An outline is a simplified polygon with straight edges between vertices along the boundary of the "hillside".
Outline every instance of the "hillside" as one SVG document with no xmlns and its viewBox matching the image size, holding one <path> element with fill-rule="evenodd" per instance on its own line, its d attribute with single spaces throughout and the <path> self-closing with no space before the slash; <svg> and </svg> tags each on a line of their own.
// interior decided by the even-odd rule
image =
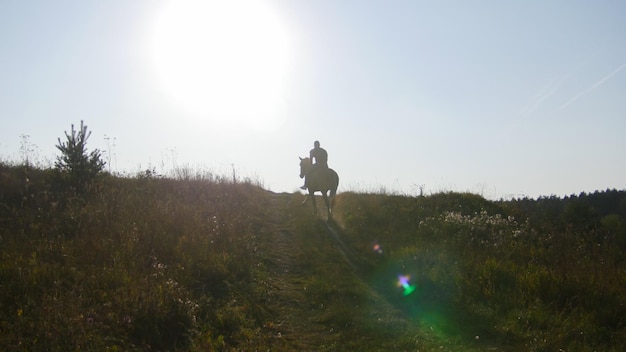
<svg viewBox="0 0 626 352">
<path fill-rule="evenodd" d="M 333 221 L 314 216 L 310 205 L 301 206 L 302 194 L 276 194 L 249 183 L 236 183 L 214 176 L 193 176 L 177 180 L 142 175 L 132 178 L 103 176 L 82 195 L 64 189 L 52 171 L 0 165 L 0 344 L 10 350 L 65 350 L 314 351 L 460 351 L 620 350 L 626 343 L 626 263 L 626 192 L 609 190 L 575 197 L 491 202 L 476 195 L 448 193 L 416 198 L 378 194 L 339 193 Z"/>
</svg>

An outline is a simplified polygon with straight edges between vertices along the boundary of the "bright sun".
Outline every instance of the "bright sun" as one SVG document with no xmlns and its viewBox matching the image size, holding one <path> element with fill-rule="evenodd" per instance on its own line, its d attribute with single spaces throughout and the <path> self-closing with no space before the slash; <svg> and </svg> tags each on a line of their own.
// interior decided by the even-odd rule
<svg viewBox="0 0 626 352">
<path fill-rule="evenodd" d="M 157 74 L 163 88 L 178 106 L 193 116 L 207 118 L 214 122 L 231 123 L 270 127 L 278 123 L 284 112 L 284 96 L 289 63 L 288 42 L 287 33 L 272 10 L 260 0 L 174 0 L 167 3 L 161 10 L 157 19 L 154 35 L 153 52 Z"/>
</svg>

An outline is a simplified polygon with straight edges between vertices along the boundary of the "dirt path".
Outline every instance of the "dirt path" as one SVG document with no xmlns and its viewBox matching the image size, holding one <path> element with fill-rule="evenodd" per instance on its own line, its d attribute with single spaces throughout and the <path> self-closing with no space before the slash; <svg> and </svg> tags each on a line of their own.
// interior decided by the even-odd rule
<svg viewBox="0 0 626 352">
<path fill-rule="evenodd" d="M 333 221 L 317 220 L 300 207 L 302 199 L 292 194 L 271 194 L 267 207 L 268 213 L 267 227 L 262 230 L 262 238 L 258 243 L 263 275 L 256 282 L 263 290 L 263 329 L 271 351 L 336 351 L 348 346 L 368 346 L 368 350 L 417 350 L 434 346 L 440 351 L 467 350 L 515 350 L 498 346 L 497 341 L 489 342 L 481 338 L 481 344 L 477 345 L 472 335 L 461 341 L 458 336 L 474 321 L 469 319 L 469 324 L 454 321 L 460 315 L 443 304 L 417 303 L 412 306 L 394 304 L 377 291 L 376 281 L 371 281 L 370 271 L 375 269 L 368 266 L 350 246 L 346 245 L 344 231 Z M 422 321 L 410 320 L 411 313 L 401 308 L 412 307 L 412 313 L 418 312 L 424 317 Z M 397 345 L 393 337 L 401 337 L 403 345 Z M 411 340 L 407 340 L 407 332 L 411 334 Z M 446 334 L 452 334 L 450 338 L 446 338 Z"/>
<path fill-rule="evenodd" d="M 396 350 L 392 335 L 376 340 L 377 332 L 370 337 L 372 326 L 376 326 L 393 334 L 405 330 L 408 326 L 402 314 L 374 289 L 361 279 L 359 272 L 363 268 L 353 250 L 344 243 L 341 229 L 333 221 L 327 222 L 321 219 L 316 223 L 314 217 L 304 220 L 300 205 L 302 199 L 289 194 L 273 194 L 268 207 L 269 215 L 268 227 L 263 232 L 260 250 L 267 275 L 261 284 L 265 287 L 265 300 L 262 305 L 267 313 L 264 326 L 272 351 L 337 351 L 350 341 L 367 340 L 366 346 L 383 350 Z M 309 221 L 304 227 L 312 226 L 318 229 L 308 234 L 302 233 L 303 224 L 295 221 Z M 358 289 L 343 282 L 359 282 Z M 334 270 L 326 275 L 319 268 Z M 358 309 L 341 307 L 337 302 L 353 307 Z M 346 316 L 339 316 L 336 311 L 345 312 Z M 350 290 L 361 290 L 355 294 Z M 315 284 L 322 287 L 309 287 Z M 334 282 L 342 279 L 342 283 Z M 324 282 L 322 277 L 329 280 Z"/>
<path fill-rule="evenodd" d="M 267 280 L 267 301 L 265 305 L 272 317 L 271 321 L 265 324 L 272 333 L 272 346 L 274 351 L 312 351 L 319 350 L 319 342 L 335 338 L 320 321 L 319 311 L 312 307 L 306 296 L 306 273 L 303 272 L 301 259 L 303 248 L 294 230 L 293 217 L 293 207 L 298 206 L 291 195 L 276 195 L 272 196 L 271 203 L 271 227 L 266 242 L 268 248 L 263 248 L 269 273 Z"/>
</svg>

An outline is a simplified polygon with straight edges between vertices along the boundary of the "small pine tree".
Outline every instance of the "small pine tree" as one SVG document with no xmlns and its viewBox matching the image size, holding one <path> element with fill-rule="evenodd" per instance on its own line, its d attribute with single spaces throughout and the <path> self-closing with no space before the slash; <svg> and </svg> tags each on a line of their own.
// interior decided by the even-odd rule
<svg viewBox="0 0 626 352">
<path fill-rule="evenodd" d="M 86 143 L 91 133 L 81 120 L 80 130 L 76 131 L 73 124 L 71 126 L 71 135 L 65 130 L 66 141 L 62 143 L 59 137 L 57 148 L 62 152 L 61 156 L 58 156 L 55 164 L 56 168 L 69 177 L 70 185 L 74 187 L 78 192 L 84 191 L 86 185 L 94 179 L 99 173 L 103 171 L 106 163 L 102 160 L 101 153 L 98 149 L 93 150 L 91 153 L 87 154 Z"/>
</svg>

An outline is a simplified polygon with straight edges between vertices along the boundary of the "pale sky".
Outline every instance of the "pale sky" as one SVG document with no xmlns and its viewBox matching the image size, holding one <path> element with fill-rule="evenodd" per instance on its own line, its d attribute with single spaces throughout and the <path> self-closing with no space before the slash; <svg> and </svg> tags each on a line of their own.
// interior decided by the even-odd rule
<svg viewBox="0 0 626 352">
<path fill-rule="evenodd" d="M 317 139 L 329 154 L 329 164 L 340 176 L 339 191 L 389 191 L 416 195 L 421 185 L 427 194 L 443 191 L 474 192 L 491 199 L 575 194 L 610 188 L 626 189 L 626 2 L 621 0 L 471 1 L 258 0 L 253 3 L 221 2 L 232 6 L 177 7 L 164 0 L 51 1 L 0 0 L 0 159 L 21 162 L 25 145 L 30 159 L 50 165 L 58 154 L 55 145 L 69 127 L 83 119 L 93 133 L 87 147 L 106 151 L 111 171 L 130 174 L 151 167 L 166 173 L 176 165 L 225 174 L 234 166 L 239 175 L 258 179 L 268 190 L 293 192 L 300 186 L 298 156 L 306 156 Z"/>
</svg>

